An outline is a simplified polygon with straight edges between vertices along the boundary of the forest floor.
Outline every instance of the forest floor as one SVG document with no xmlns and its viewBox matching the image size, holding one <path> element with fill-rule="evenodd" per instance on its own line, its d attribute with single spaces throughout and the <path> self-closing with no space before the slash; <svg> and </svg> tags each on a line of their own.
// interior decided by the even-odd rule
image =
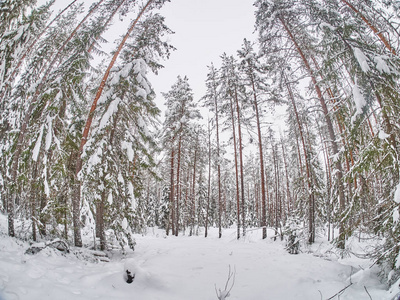
<svg viewBox="0 0 400 300">
<path fill-rule="evenodd" d="M 380 282 L 377 274 L 379 269 L 369 261 L 351 256 L 341 260 L 334 252 L 332 245 L 327 242 L 320 240 L 311 247 L 296 255 L 287 254 L 284 242 L 268 238 L 262 241 L 260 230 L 249 231 L 245 239 L 235 240 L 235 229 L 224 230 L 222 239 L 217 238 L 217 230 L 211 228 L 209 237 L 199 236 L 166 236 L 164 231 L 156 229 L 149 229 L 146 235 L 136 235 L 136 249 L 123 255 L 117 251 L 107 253 L 111 262 L 97 262 L 93 259 L 89 259 L 89 252 L 72 248 L 68 255 L 48 247 L 34 255 L 24 254 L 29 244 L 20 240 L 8 237 L 6 233 L 6 217 L 0 214 L 0 299 L 9 300 L 42 300 L 46 299 L 69 300 L 118 299 L 157 300 L 207 300 L 218 299 L 216 292 L 220 289 L 224 291 L 230 269 L 233 274 L 227 288 L 232 287 L 228 300 L 238 299 L 245 300 L 268 300 L 293 299 L 298 300 L 343 299 L 391 299 L 395 296 Z M 124 270 L 128 267 L 135 272 L 135 278 L 132 284 L 127 284 L 124 279 Z M 368 245 L 353 241 L 353 248 L 359 251 Z"/>
</svg>

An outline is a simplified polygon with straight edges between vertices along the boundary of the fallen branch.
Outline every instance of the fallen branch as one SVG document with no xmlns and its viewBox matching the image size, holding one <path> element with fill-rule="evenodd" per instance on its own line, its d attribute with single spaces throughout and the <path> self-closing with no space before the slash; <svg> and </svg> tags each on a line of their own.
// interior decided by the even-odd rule
<svg viewBox="0 0 400 300">
<path fill-rule="evenodd" d="M 352 281 L 348 286 L 345 287 L 337 293 L 331 297 L 326 300 L 330 300 L 336 297 L 337 296 L 341 295 L 346 289 L 353 285 Z"/>
<path fill-rule="evenodd" d="M 225 287 L 223 291 L 220 290 L 222 289 L 218 289 L 218 292 L 215 284 L 215 289 L 217 297 L 220 300 L 224 300 L 230 296 L 230 293 L 234 285 L 235 281 L 236 268 L 232 273 L 231 268 L 231 266 L 229 266 L 229 269 L 228 278 L 226 282 Z M 230 285 L 230 288 L 228 290 L 228 286 Z M 231 279 L 232 280 L 231 285 L 230 283 Z"/>
<path fill-rule="evenodd" d="M 364 288 L 370 299 L 373 300 L 366 287 L 365 285 Z"/>
</svg>

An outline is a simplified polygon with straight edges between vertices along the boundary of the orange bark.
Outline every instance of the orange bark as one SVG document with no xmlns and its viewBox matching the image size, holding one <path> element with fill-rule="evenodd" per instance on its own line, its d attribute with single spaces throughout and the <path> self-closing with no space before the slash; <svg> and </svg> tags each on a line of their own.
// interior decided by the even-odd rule
<svg viewBox="0 0 400 300">
<path fill-rule="evenodd" d="M 367 25 L 380 39 L 385 46 L 393 55 L 397 55 L 396 52 L 391 46 L 389 42 L 383 34 L 383 33 L 376 28 L 363 14 L 350 3 L 346 0 L 340 0 L 353 10 L 356 14 L 360 16 L 361 18 Z"/>
</svg>

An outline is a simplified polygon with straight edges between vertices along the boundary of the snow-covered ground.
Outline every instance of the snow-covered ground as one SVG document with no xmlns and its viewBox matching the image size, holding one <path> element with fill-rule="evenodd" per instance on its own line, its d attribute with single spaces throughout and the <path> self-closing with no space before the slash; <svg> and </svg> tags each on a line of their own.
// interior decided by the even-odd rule
<svg viewBox="0 0 400 300">
<path fill-rule="evenodd" d="M 216 290 L 223 290 L 228 279 L 229 267 L 235 275 L 228 284 L 233 286 L 228 300 L 234 299 L 249 300 L 253 299 L 262 300 L 294 299 L 298 300 L 327 299 L 346 288 L 339 296 L 331 299 L 391 299 L 395 295 L 387 291 L 379 281 L 376 267 L 370 268 L 371 262 L 353 257 L 339 259 L 331 252 L 326 252 L 332 246 L 322 240 L 311 248 L 312 252 L 304 251 L 297 255 L 290 255 L 285 251 L 283 242 L 270 240 L 260 240 L 261 232 L 257 230 L 250 231 L 245 240 L 235 240 L 235 229 L 225 230 L 222 239 L 217 239 L 217 232 L 212 229 L 209 237 L 197 236 L 166 237 L 163 231 L 151 228 L 146 235 L 136 235 L 136 250 L 123 255 L 115 251 L 110 258 L 110 262 L 95 262 L 82 259 L 83 255 L 62 254 L 56 250 L 47 248 L 35 255 L 24 254 L 29 244 L 6 236 L 6 218 L 0 214 L 0 297 L 5 300 L 84 299 L 96 299 L 181 300 L 200 300 L 217 299 Z M 135 271 L 135 278 L 132 284 L 127 284 L 124 280 L 124 270 L 126 266 Z"/>
</svg>

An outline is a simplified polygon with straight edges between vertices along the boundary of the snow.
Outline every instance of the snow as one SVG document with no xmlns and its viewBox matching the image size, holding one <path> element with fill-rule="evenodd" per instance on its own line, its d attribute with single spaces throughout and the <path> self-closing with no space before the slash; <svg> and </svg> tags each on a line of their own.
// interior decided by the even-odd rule
<svg viewBox="0 0 400 300">
<path fill-rule="evenodd" d="M 45 147 L 46 151 L 49 150 L 50 147 L 52 142 L 52 119 L 49 115 L 47 118 L 48 125 L 47 128 L 46 140 Z"/>
<path fill-rule="evenodd" d="M 35 146 L 33 150 L 32 156 L 32 160 L 36 162 L 37 161 L 40 149 L 43 135 L 44 126 L 42 126 L 40 131 L 38 139 L 36 141 Z"/>
<path fill-rule="evenodd" d="M 133 210 L 137 209 L 136 208 L 136 204 L 134 192 L 134 187 L 132 183 L 132 182 L 129 181 L 128 184 L 128 191 L 131 198 L 131 205 Z"/>
<path fill-rule="evenodd" d="M 123 78 L 127 78 L 133 66 L 133 63 L 128 63 L 120 70 L 114 69 L 114 67 L 112 71 L 118 71 L 114 74 L 110 82 L 111 85 L 115 85 L 119 83 L 122 77 Z"/>
<path fill-rule="evenodd" d="M 400 266 L 400 255 L 399 255 L 396 260 L 395 268 L 396 266 L 397 270 Z"/>
<path fill-rule="evenodd" d="M 336 29 L 335 27 L 325 22 L 321 22 L 320 26 L 322 27 L 320 28 L 326 28 L 332 31 L 335 31 Z"/>
<path fill-rule="evenodd" d="M 375 64 L 376 62 L 376 67 L 379 72 L 384 73 L 390 74 L 391 72 L 389 67 L 381 56 L 377 56 L 374 58 Z"/>
<path fill-rule="evenodd" d="M 307 251 L 296 255 L 290 255 L 285 251 L 283 242 L 270 239 L 261 240 L 261 230 L 250 231 L 246 238 L 238 241 L 235 237 L 235 228 L 224 230 L 222 239 L 217 238 L 218 230 L 211 227 L 209 238 L 204 238 L 202 229 L 199 236 L 166 236 L 164 232 L 158 229 L 149 229 L 146 235 L 134 235 L 137 243 L 135 252 L 129 252 L 124 256 L 119 251 L 109 252 L 110 262 L 96 262 L 82 258 L 87 250 L 71 248 L 71 254 L 62 254 L 55 249 L 47 248 L 35 255 L 24 254 L 29 245 L 25 242 L 6 236 L 6 217 L 0 214 L 0 294 L 6 300 L 72 299 L 76 300 L 105 299 L 178 300 L 182 299 L 201 300 L 217 299 L 216 290 L 224 291 L 228 277 L 228 269 L 235 270 L 235 280 L 228 299 L 294 299 L 298 300 L 327 299 L 352 283 L 341 295 L 339 299 L 369 299 L 365 287 L 373 299 L 391 299 L 394 295 L 387 291 L 377 278 L 377 267 L 369 268 L 372 262 L 354 257 L 339 259 L 329 251 L 332 247 L 329 243 L 320 241 Z M 127 268 L 136 276 L 131 284 L 127 284 L 125 280 Z"/>
<path fill-rule="evenodd" d="M 378 138 L 382 140 L 384 140 L 390 137 L 390 135 L 386 133 L 382 130 L 380 130 L 378 134 Z"/>
<path fill-rule="evenodd" d="M 108 197 L 107 202 L 110 204 L 108 205 L 112 205 L 113 201 L 113 196 L 111 191 L 108 195 Z"/>
<path fill-rule="evenodd" d="M 127 151 L 128 160 L 131 162 L 133 161 L 134 157 L 134 151 L 131 143 L 127 142 L 128 141 L 124 141 L 121 143 L 121 147 L 122 149 Z"/>
<path fill-rule="evenodd" d="M 45 165 L 43 173 L 44 181 L 44 189 L 46 196 L 50 197 L 50 188 L 48 183 L 47 174 L 47 165 Z"/>
<path fill-rule="evenodd" d="M 125 217 L 122 221 L 121 226 L 125 231 L 128 227 L 128 222 L 126 218 Z"/>
<path fill-rule="evenodd" d="M 367 73 L 370 69 L 369 65 L 368 64 L 368 59 L 365 55 L 362 50 L 358 48 L 354 48 L 354 54 L 363 72 Z"/>
<path fill-rule="evenodd" d="M 93 167 L 101 163 L 102 159 L 101 159 L 103 152 L 100 145 L 96 150 L 93 155 L 89 158 L 87 165 L 88 171 L 88 173 L 90 173 Z"/>
<path fill-rule="evenodd" d="M 359 88 L 356 79 L 355 83 L 352 88 L 353 94 L 353 98 L 356 108 L 356 115 L 359 115 L 363 113 L 363 109 L 366 104 L 367 104 L 365 99 L 362 94 Z"/>
<path fill-rule="evenodd" d="M 399 204 L 400 204 L 400 184 L 398 184 L 394 195 L 394 201 Z"/>
<path fill-rule="evenodd" d="M 142 89 L 143 88 L 138 88 L 138 91 L 136 92 L 136 96 L 141 98 L 145 99 L 147 98 L 147 94 L 146 90 Z"/>
<path fill-rule="evenodd" d="M 121 99 L 120 98 L 116 98 L 110 103 L 108 108 L 106 112 L 104 114 L 100 122 L 99 129 L 100 130 L 106 127 L 112 115 L 118 111 L 118 106 L 121 101 Z"/>
<path fill-rule="evenodd" d="M 393 222 L 396 223 L 398 222 L 400 217 L 398 208 L 395 208 L 393 211 Z"/>
</svg>

